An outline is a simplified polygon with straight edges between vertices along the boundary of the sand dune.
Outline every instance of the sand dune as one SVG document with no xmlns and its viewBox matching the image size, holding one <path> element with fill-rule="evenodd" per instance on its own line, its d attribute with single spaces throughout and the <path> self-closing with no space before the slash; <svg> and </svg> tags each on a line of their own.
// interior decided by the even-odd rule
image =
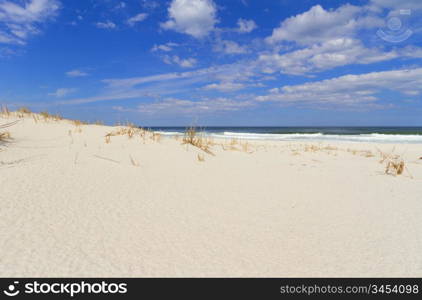
<svg viewBox="0 0 422 300">
<path fill-rule="evenodd" d="M 215 156 L 173 138 L 145 136 L 111 136 L 107 144 L 105 136 L 119 128 L 94 125 L 80 125 L 64 120 L 59 121 L 2 116 L 0 124 L 19 119 L 19 123 L 7 129 L 14 139 L 0 146 L 0 276 L 66 276 L 118 277 L 123 276 L 245 276 L 249 277 L 262 276 L 339 276 L 420 276 L 422 272 L 422 173 L 422 145 L 345 143 L 249 142 L 247 147 L 228 141 L 215 141 L 211 147 Z M 394 146 L 396 153 L 403 155 L 409 172 L 399 176 L 386 175 L 376 148 L 389 153 Z M 198 153 L 205 159 L 198 161 Z"/>
</svg>

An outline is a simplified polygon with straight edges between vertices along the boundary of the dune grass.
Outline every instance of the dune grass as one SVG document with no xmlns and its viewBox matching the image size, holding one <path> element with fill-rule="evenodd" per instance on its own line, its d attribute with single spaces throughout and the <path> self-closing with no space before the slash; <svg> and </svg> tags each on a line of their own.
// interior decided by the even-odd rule
<svg viewBox="0 0 422 300">
<path fill-rule="evenodd" d="M 115 136 L 126 136 L 129 138 L 127 139 L 132 139 L 136 137 L 139 137 L 145 144 L 147 139 L 149 139 L 153 141 L 154 142 L 160 142 L 161 138 L 161 134 L 144 128 L 137 127 L 136 125 L 129 123 L 128 122 L 125 126 L 121 125 L 115 130 L 106 134 L 105 137 L 105 143 L 107 144 L 111 143 L 111 138 Z"/>
<path fill-rule="evenodd" d="M 182 140 L 182 145 L 191 145 L 200 149 L 208 154 L 215 156 L 213 155 L 215 154 L 211 151 L 211 147 L 213 144 L 212 140 L 204 137 L 203 134 L 198 134 L 198 130 L 194 127 L 190 127 L 186 129 L 184 136 Z"/>
<path fill-rule="evenodd" d="M 221 144 L 222 149 L 225 151 L 235 151 L 244 152 L 249 154 L 253 153 L 257 150 L 257 146 L 253 144 L 246 140 L 241 140 L 233 138 L 229 141 L 231 142 Z"/>
<path fill-rule="evenodd" d="M 380 162 L 379 160 L 380 163 L 385 165 L 385 174 L 396 176 L 401 175 L 402 175 L 406 170 L 409 175 L 413 178 L 406 166 L 406 164 L 404 160 L 401 155 L 394 153 L 394 147 L 392 151 L 388 153 L 380 150 L 381 149 L 377 149 L 381 157 Z"/>
<path fill-rule="evenodd" d="M 25 107 L 20 107 L 17 111 L 21 113 L 28 114 L 32 113 L 31 112 L 31 110 L 29 108 Z"/>
<path fill-rule="evenodd" d="M 11 139 L 11 136 L 9 132 L 7 131 L 0 131 L 0 142 L 6 142 L 6 141 Z M 12 126 L 18 123 L 20 121 L 13 121 L 15 122 L 11 122 L 4 124 L 0 125 L 0 130 L 2 130 Z"/>
<path fill-rule="evenodd" d="M 11 138 L 9 137 L 11 137 L 9 132 L 0 132 L 0 142 L 3 142 L 9 139 Z"/>
<path fill-rule="evenodd" d="M 66 119 L 61 115 L 57 113 L 51 113 L 47 111 L 35 112 L 31 111 L 29 108 L 24 106 L 19 108 L 15 111 L 10 111 L 6 105 L 0 105 L 0 114 L 4 117 L 14 117 L 19 118 L 32 117 L 37 124 L 40 121 L 60 121 L 62 120 L 67 121 L 76 126 L 89 125 L 91 124 L 96 125 L 104 125 L 104 122 L 100 120 L 97 120 L 93 122 L 86 121 L 74 119 Z"/>
<path fill-rule="evenodd" d="M 7 106 L 8 105 L 1 105 L 0 108 L 0 114 L 4 116 L 9 116 L 10 114 L 10 112 Z"/>
<path fill-rule="evenodd" d="M 61 115 L 57 114 L 52 114 L 46 111 L 43 111 L 38 114 L 35 114 L 35 117 L 41 117 L 45 120 L 43 121 L 59 121 L 64 119 Z"/>
</svg>

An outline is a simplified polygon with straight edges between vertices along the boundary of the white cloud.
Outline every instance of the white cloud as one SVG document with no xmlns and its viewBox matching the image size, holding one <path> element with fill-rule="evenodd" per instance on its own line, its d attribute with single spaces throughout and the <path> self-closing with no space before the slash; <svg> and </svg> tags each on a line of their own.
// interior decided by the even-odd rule
<svg viewBox="0 0 422 300">
<path fill-rule="evenodd" d="M 350 64 L 367 64 L 379 61 L 389 60 L 398 57 L 397 51 L 383 52 L 378 49 L 369 49 L 363 46 L 359 40 L 344 38 L 340 38 L 327 41 L 321 44 L 316 44 L 307 48 L 302 49 L 283 54 L 261 54 L 258 59 L 263 65 L 263 70 L 268 73 L 279 72 L 298 75 L 310 72 L 316 72 Z"/>
<path fill-rule="evenodd" d="M 298 75 L 332 69 L 336 67 L 353 64 L 369 64 L 382 61 L 386 61 L 398 58 L 418 58 L 422 57 L 422 48 L 409 46 L 385 52 L 383 50 L 375 48 L 366 48 L 359 40 L 344 38 L 339 38 L 298 50 L 283 54 L 260 54 L 259 61 L 262 65 L 262 70 L 267 73 L 281 72 L 281 73 Z"/>
<path fill-rule="evenodd" d="M 196 38 L 202 38 L 209 34 L 209 32 L 213 30 L 217 21 L 216 16 L 216 6 L 212 0 L 173 0 L 168 8 L 169 20 L 161 24 L 162 29 L 173 30 L 190 35 Z"/>
<path fill-rule="evenodd" d="M 0 43 L 7 44 L 24 44 L 24 42 L 17 37 L 12 35 L 8 34 L 5 32 L 0 31 Z"/>
<path fill-rule="evenodd" d="M 239 63 L 216 66 L 190 71 L 169 73 L 139 77 L 123 78 L 114 78 L 101 80 L 106 85 L 102 92 L 94 96 L 71 99 L 56 103 L 65 105 L 89 103 L 103 101 L 107 101 L 125 99 L 144 98 L 152 94 L 161 96 L 166 95 L 178 94 L 183 92 L 190 93 L 199 85 L 203 86 L 211 82 L 244 82 L 249 83 L 254 80 L 256 66 L 253 61 L 244 61 Z M 258 82 L 255 86 L 259 86 Z"/>
<path fill-rule="evenodd" d="M 141 5 L 144 9 L 149 10 L 154 10 L 160 6 L 160 3 L 158 1 L 148 0 L 141 0 Z"/>
<path fill-rule="evenodd" d="M 20 23 L 28 23 L 44 21 L 45 19 L 55 15 L 60 7 L 60 3 L 55 0 L 30 0 L 32 1 L 27 1 L 22 5 L 9 1 L 2 1 L 0 4 L 0 20 L 5 22 Z"/>
<path fill-rule="evenodd" d="M 163 57 L 163 61 L 168 64 L 176 64 L 184 68 L 189 68 L 193 67 L 197 64 L 197 60 L 193 58 L 189 58 L 183 59 L 179 57 L 176 55 L 172 56 L 166 55 Z"/>
<path fill-rule="evenodd" d="M 270 94 L 256 97 L 256 101 L 272 101 L 284 103 L 294 103 L 298 104 L 302 103 L 323 105 L 356 106 L 368 104 L 373 104 L 381 99 L 377 94 L 385 90 L 393 91 L 408 95 L 419 95 L 422 91 L 422 68 L 398 70 L 391 71 L 375 72 L 358 75 L 347 75 L 331 79 L 296 85 L 285 86 L 280 88 L 270 89 Z"/>
<path fill-rule="evenodd" d="M 154 45 L 151 49 L 152 52 L 160 51 L 169 52 L 173 50 L 173 48 L 178 46 L 178 44 L 170 42 L 167 42 L 169 43 L 158 45 Z"/>
<path fill-rule="evenodd" d="M 101 81 L 107 84 L 108 88 L 119 89 L 129 89 L 142 84 L 145 84 L 161 82 L 166 82 L 189 79 L 195 79 L 203 81 L 215 79 L 221 81 L 238 81 L 247 79 L 254 74 L 249 68 L 252 68 L 251 63 L 241 63 L 239 64 L 230 64 L 200 69 L 192 71 L 178 72 L 161 74 L 148 76 L 119 79 L 106 79 Z"/>
<path fill-rule="evenodd" d="M 134 26 L 136 23 L 144 21 L 148 16 L 148 14 L 144 13 L 140 13 L 135 16 L 128 19 L 127 22 L 130 26 Z"/>
<path fill-rule="evenodd" d="M 422 1 L 418 0 L 399 0 L 401 1 L 393 0 L 373 0 L 369 1 L 374 5 L 379 7 L 391 9 L 410 9 L 417 10 L 422 9 Z"/>
<path fill-rule="evenodd" d="M 285 41 L 292 41 L 302 45 L 308 45 L 323 42 L 328 40 L 349 37 L 353 37 L 359 29 L 378 27 L 384 25 L 384 20 L 372 15 L 368 15 L 366 10 L 362 7 L 346 4 L 334 10 L 326 10 L 319 5 L 315 5 L 309 10 L 303 13 L 284 20 L 278 28 L 274 29 L 272 35 L 266 39 L 267 42 L 274 43 Z"/>
<path fill-rule="evenodd" d="M 0 43 L 15 44 L 25 44 L 27 39 L 32 35 L 40 33 L 39 25 L 56 16 L 60 7 L 60 2 L 56 0 L 34 0 L 16 3 L 11 1 L 4 1 L 0 1 L 0 25 L 4 24 L 4 29 L 0 31 Z"/>
<path fill-rule="evenodd" d="M 233 41 L 225 40 L 221 40 L 217 42 L 213 48 L 214 51 L 218 52 L 222 52 L 228 54 L 243 54 L 248 52 L 247 48 L 243 46 L 241 46 L 237 43 Z"/>
<path fill-rule="evenodd" d="M 48 94 L 49 96 L 53 96 L 59 98 L 64 97 L 75 92 L 78 89 L 72 88 L 58 88 L 56 91 Z"/>
<path fill-rule="evenodd" d="M 237 31 L 241 33 L 248 33 L 252 31 L 257 28 L 257 27 L 256 23 L 252 20 L 241 19 L 240 17 L 237 22 L 238 27 Z"/>
<path fill-rule="evenodd" d="M 401 58 L 414 58 L 421 56 L 422 48 L 414 47 L 397 47 L 385 52 L 382 42 L 376 47 L 367 47 L 361 39 L 363 30 L 372 30 L 374 39 L 376 35 L 376 28 L 384 26 L 385 20 L 380 17 L 382 11 L 379 6 L 383 3 L 388 8 L 390 1 L 384 1 L 372 0 L 368 6 L 357 6 L 346 4 L 334 9 L 326 10 L 318 4 L 305 12 L 286 19 L 278 27 L 273 30 L 272 35 L 266 38 L 267 42 L 274 46 L 275 51 L 293 46 L 293 51 L 282 53 L 273 52 L 261 53 L 258 60 L 262 67 L 261 70 L 268 73 L 278 72 L 297 75 L 323 71 L 346 65 L 359 64 L 367 64 Z M 408 0 L 409 3 L 414 1 Z"/>
<path fill-rule="evenodd" d="M 73 70 L 66 72 L 66 75 L 69 77 L 84 77 L 89 75 L 89 74 L 80 70 L 74 69 L 76 70 Z"/>
<path fill-rule="evenodd" d="M 407 46 L 405 47 L 400 49 L 399 51 L 399 55 L 403 57 L 418 58 L 422 58 L 422 49 L 421 47 L 413 46 Z"/>
<path fill-rule="evenodd" d="M 108 88 L 117 89 L 129 89 L 134 87 L 138 85 L 151 83 L 162 82 L 166 82 L 170 81 L 175 80 L 187 79 L 196 77 L 196 78 L 213 75 L 216 71 L 212 68 L 207 68 L 193 71 L 160 74 L 140 77 L 136 77 L 120 79 L 106 79 L 101 81 L 107 84 Z"/>
<path fill-rule="evenodd" d="M 227 111 L 235 111 L 249 107 L 254 105 L 254 103 L 250 101 L 236 101 L 231 99 L 225 98 L 219 97 L 221 98 L 206 98 L 198 101 L 188 100 L 173 98 L 167 98 L 161 101 L 157 102 L 143 104 L 139 105 L 136 111 L 143 113 L 155 114 L 156 113 L 209 113 Z"/>
<path fill-rule="evenodd" d="M 206 90 L 217 90 L 223 92 L 230 92 L 239 90 L 244 88 L 245 86 L 246 85 L 241 83 L 227 82 L 223 82 L 219 83 L 214 83 L 206 85 L 203 89 Z"/>
<path fill-rule="evenodd" d="M 109 21 L 103 22 L 98 22 L 94 25 L 96 25 L 96 27 L 103 29 L 113 29 L 117 27 L 116 24 L 108 20 Z"/>
<path fill-rule="evenodd" d="M 150 50 L 154 52 L 161 50 L 162 51 L 168 52 L 172 50 L 173 49 L 169 46 L 164 44 L 160 45 L 154 45 L 152 49 Z"/>
</svg>

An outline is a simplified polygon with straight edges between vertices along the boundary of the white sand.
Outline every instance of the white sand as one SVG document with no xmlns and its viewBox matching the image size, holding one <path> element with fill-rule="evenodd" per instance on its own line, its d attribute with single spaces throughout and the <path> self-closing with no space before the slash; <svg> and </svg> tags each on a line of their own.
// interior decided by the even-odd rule
<svg viewBox="0 0 422 300">
<path fill-rule="evenodd" d="M 394 146 L 356 143 L 307 143 L 324 147 L 330 145 L 338 150 L 305 151 L 303 142 L 253 142 L 253 154 L 214 147 L 215 156 L 205 155 L 205 162 L 198 162 L 197 154 L 204 152 L 191 146 L 184 146 L 173 138 L 162 138 L 160 142 L 124 136 L 113 137 L 108 145 L 103 136 L 116 128 L 91 125 L 80 126 L 81 132 L 69 121 L 47 122 L 25 118 L 9 129 L 14 141 L 0 147 L 0 276 L 93 276 L 163 276 L 167 277 L 180 276 L 281 276 L 286 277 L 301 276 L 422 276 L 422 159 L 422 145 L 396 145 L 396 153 L 403 154 L 412 177 L 385 175 L 375 147 L 389 152 Z M 371 150 L 376 157 L 365 157 L 362 152 L 352 153 L 346 149 Z M 13 120 L 0 118 L 0 124 Z"/>
</svg>

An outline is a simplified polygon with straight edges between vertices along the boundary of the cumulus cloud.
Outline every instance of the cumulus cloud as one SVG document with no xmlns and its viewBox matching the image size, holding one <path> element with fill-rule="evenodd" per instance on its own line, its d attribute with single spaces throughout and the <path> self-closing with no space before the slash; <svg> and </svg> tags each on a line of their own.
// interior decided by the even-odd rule
<svg viewBox="0 0 422 300">
<path fill-rule="evenodd" d="M 386 61 L 398 58 L 420 58 L 422 54 L 422 48 L 409 46 L 385 52 L 377 48 L 367 48 L 359 40 L 344 38 L 331 40 L 302 49 L 283 54 L 261 54 L 258 59 L 262 66 L 262 70 L 267 73 L 281 72 L 281 73 L 297 75 L 318 72 L 335 68 L 341 66 L 353 64 L 369 64 L 382 61 Z"/>
<path fill-rule="evenodd" d="M 243 46 L 241 46 L 237 43 L 233 41 L 225 40 L 220 40 L 214 45 L 213 50 L 217 52 L 222 52 L 228 54 L 243 54 L 248 52 L 247 48 Z"/>
<path fill-rule="evenodd" d="M 290 85 L 270 90 L 268 95 L 259 96 L 255 99 L 258 101 L 272 101 L 284 103 L 299 103 L 351 106 L 355 106 L 374 103 L 380 100 L 379 93 L 386 90 L 398 92 L 407 95 L 419 95 L 422 91 L 422 68 L 410 69 L 376 72 L 357 75 L 347 75 L 336 78 L 296 85 Z"/>
<path fill-rule="evenodd" d="M 289 52 L 280 53 L 276 52 L 266 52 L 260 54 L 258 60 L 262 67 L 262 71 L 269 73 L 279 72 L 287 74 L 300 75 L 328 70 L 341 66 L 356 64 L 368 64 L 400 58 L 411 58 L 420 57 L 421 48 L 415 47 L 398 47 L 385 51 L 381 42 L 377 47 L 369 46 L 367 40 L 361 38 L 364 30 L 372 30 L 375 37 L 375 29 L 384 26 L 385 20 L 379 17 L 382 13 L 381 7 L 391 7 L 392 1 L 371 0 L 369 4 L 364 6 L 357 6 L 346 4 L 334 9 L 324 9 L 321 5 L 316 5 L 304 12 L 286 19 L 278 27 L 274 29 L 271 36 L 267 37 L 266 41 L 274 47 L 276 51 L 290 47 Z M 415 1 L 409 0 L 409 4 L 415 4 Z"/>
<path fill-rule="evenodd" d="M 57 0 L 34 0 L 16 3 L 16 1 L 4 1 L 0 1 L 0 26 L 0 39 L 0 43 L 15 44 L 23 45 L 30 36 L 40 33 L 39 25 L 56 16 L 60 8 L 60 2 Z"/>
<path fill-rule="evenodd" d="M 189 58 L 183 59 L 176 55 L 171 56 L 167 55 L 166 54 L 163 58 L 163 61 L 168 64 L 175 64 L 180 66 L 181 67 L 186 68 L 190 68 L 194 67 L 197 63 L 197 60 L 193 58 Z"/>
<path fill-rule="evenodd" d="M 241 33 L 248 33 L 252 31 L 257 28 L 257 27 L 256 23 L 252 20 L 248 20 L 240 18 L 237 22 L 238 27 L 237 31 Z"/>
<path fill-rule="evenodd" d="M 384 20 L 372 15 L 367 15 L 363 7 L 346 4 L 334 10 L 326 10 L 319 5 L 315 5 L 309 10 L 301 14 L 289 18 L 282 22 L 278 28 L 274 29 L 271 36 L 266 39 L 267 42 L 274 43 L 285 41 L 295 42 L 301 45 L 308 45 L 323 42 L 328 40 L 354 36 L 358 29 L 378 27 L 384 25 Z"/>
<path fill-rule="evenodd" d="M 296 75 L 303 74 L 310 72 L 316 72 L 350 64 L 367 64 L 392 59 L 398 57 L 397 51 L 384 52 L 378 49 L 369 49 L 363 46 L 359 40 L 344 38 L 340 38 L 327 41 L 321 44 L 316 44 L 309 47 L 284 54 L 261 54 L 258 59 L 263 65 L 263 70 L 268 73 L 273 73 L 279 71 L 283 73 Z"/>
<path fill-rule="evenodd" d="M 169 20 L 161 24 L 162 29 L 172 30 L 190 35 L 196 38 L 202 38 L 209 34 L 214 28 L 214 26 L 217 22 L 216 13 L 217 11 L 216 6 L 212 0 L 173 0 L 168 9 Z"/>
<path fill-rule="evenodd" d="M 109 21 L 103 22 L 98 22 L 94 25 L 96 25 L 96 27 L 103 29 L 113 29 L 117 27 L 116 24 L 108 20 Z"/>
<path fill-rule="evenodd" d="M 140 13 L 128 19 L 127 22 L 130 26 L 134 26 L 136 23 L 144 21 L 148 16 L 148 14 L 144 13 Z"/>
<path fill-rule="evenodd" d="M 66 75 L 69 77 L 84 77 L 89 75 L 89 74 L 80 70 L 76 69 L 74 70 L 73 70 L 66 72 Z"/>
</svg>

